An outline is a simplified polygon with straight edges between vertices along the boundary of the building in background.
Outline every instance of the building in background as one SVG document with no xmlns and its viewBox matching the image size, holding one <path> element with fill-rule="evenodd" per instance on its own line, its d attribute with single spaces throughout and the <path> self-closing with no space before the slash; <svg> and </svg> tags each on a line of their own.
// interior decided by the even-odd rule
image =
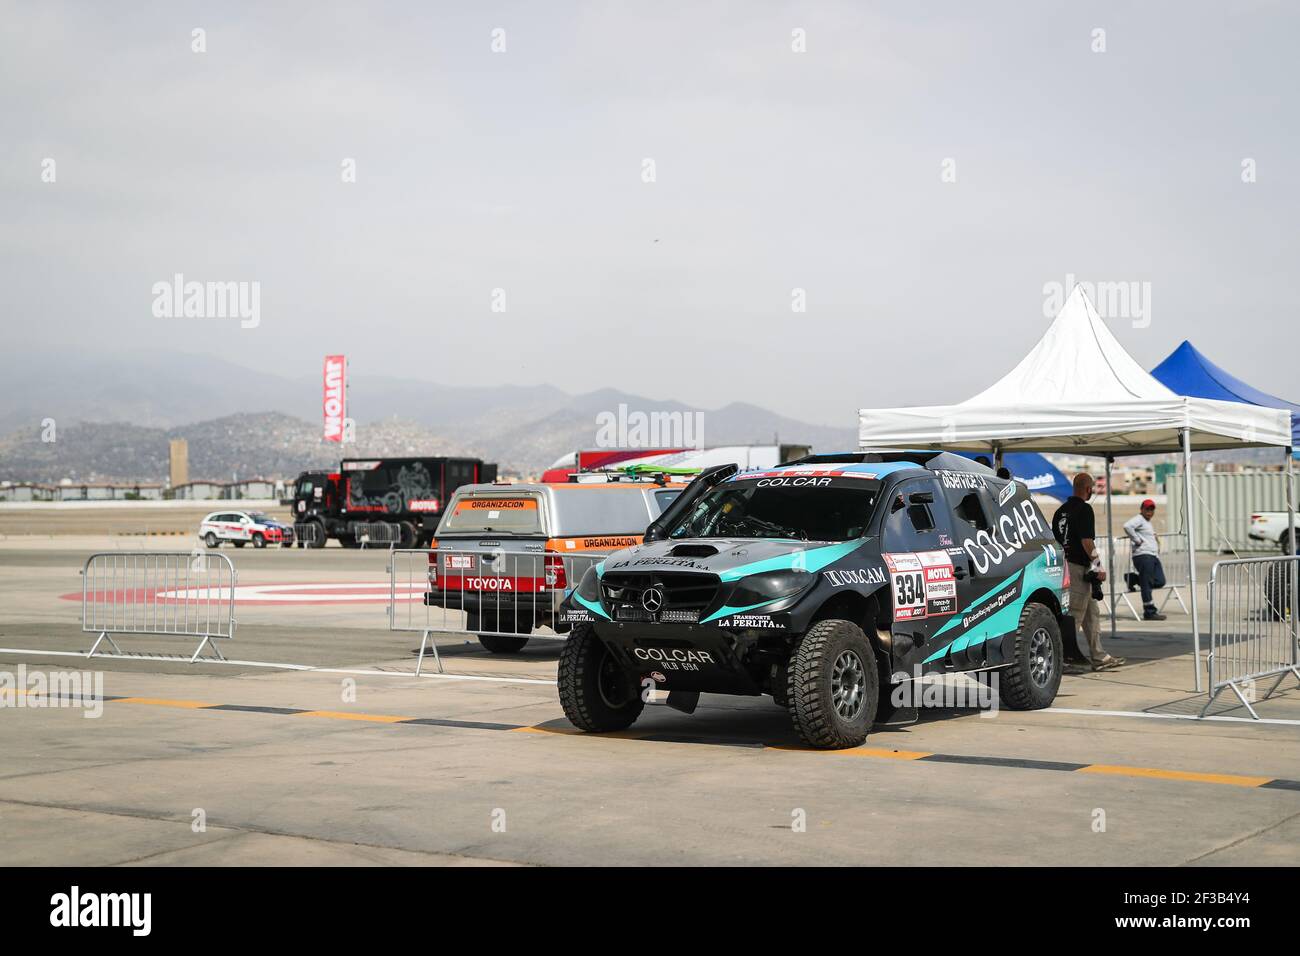
<svg viewBox="0 0 1300 956">
<path fill-rule="evenodd" d="M 219 482 L 199 480 L 178 485 L 173 485 L 171 489 L 171 497 L 180 500 L 216 500 L 224 497 L 225 485 Z"/>
<path fill-rule="evenodd" d="M 75 482 L 67 478 L 54 489 L 56 501 L 106 501 L 157 500 L 162 498 L 163 485 L 155 483 Z"/>
<path fill-rule="evenodd" d="M 55 489 L 51 486 L 29 482 L 13 482 L 5 481 L 0 483 L 0 501 L 17 502 L 29 502 L 52 501 L 55 497 Z"/>
<path fill-rule="evenodd" d="M 188 444 L 186 439 L 182 438 L 170 439 L 169 446 L 169 484 L 171 488 L 175 489 L 189 482 L 188 471 Z"/>
<path fill-rule="evenodd" d="M 283 489 L 283 485 L 271 479 L 257 478 L 247 478 L 232 482 L 226 485 L 225 497 L 232 499 L 257 499 L 262 500 L 278 498 L 280 493 Z"/>
</svg>

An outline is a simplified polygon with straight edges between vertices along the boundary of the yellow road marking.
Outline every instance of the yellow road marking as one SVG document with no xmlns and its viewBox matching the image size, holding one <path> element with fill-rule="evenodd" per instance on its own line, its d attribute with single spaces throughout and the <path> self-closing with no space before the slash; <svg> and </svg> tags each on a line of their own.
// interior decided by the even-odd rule
<svg viewBox="0 0 1300 956">
<path fill-rule="evenodd" d="M 307 711 L 291 716 L 302 717 L 314 717 L 382 723 L 397 723 L 412 719 L 402 716 L 381 715 L 333 711 L 317 710 L 315 711 Z"/>
<path fill-rule="evenodd" d="M 116 704 L 126 703 L 189 709 L 199 709 L 212 706 L 206 702 L 140 697 L 127 697 L 105 702 Z"/>
<path fill-rule="evenodd" d="M 847 756 L 874 757 L 910 760 L 914 760 L 930 756 L 931 752 L 919 752 L 866 747 L 860 747 L 840 751 Z"/>
<path fill-rule="evenodd" d="M 1192 772 L 1111 765 L 1090 765 L 1079 769 L 1078 773 L 1087 773 L 1202 782 L 1245 787 L 1257 787 L 1269 782 L 1275 778 L 1269 777 Z"/>
<path fill-rule="evenodd" d="M 594 739 L 610 738 L 615 739 L 638 739 L 643 736 L 654 733 L 653 731 L 643 731 L 639 732 L 627 730 L 588 734 L 574 727 L 548 727 L 535 725 L 522 727 L 512 728 L 511 732 L 518 732 L 572 736 L 588 736 Z"/>
<path fill-rule="evenodd" d="M 1115 765 L 1094 764 L 1082 767 L 1075 772 L 1140 778 L 1173 780 L 1255 788 L 1271 782 L 1273 777 L 1183 771 Z M 792 746 L 766 745 L 765 749 L 787 752 L 822 753 L 856 757 L 907 760 L 916 760 L 931 756 L 931 752 L 901 750 L 865 746 L 843 750 L 821 751 Z M 313 710 L 291 715 L 390 724 L 404 722 L 412 717 L 320 710 Z M 133 704 L 188 709 L 206 709 L 214 705 L 198 701 L 143 697 L 126 697 L 104 702 L 118 704 Z M 511 728 L 512 732 L 532 733 L 565 736 L 584 736 L 577 728 L 533 725 Z M 655 731 L 625 731 L 591 735 L 596 739 L 607 738 L 631 740 L 653 735 Z M 34 697 L 47 696 L 24 688 L 11 688 L 10 693 Z"/>
<path fill-rule="evenodd" d="M 816 753 L 823 753 L 848 756 L 911 760 L 920 759 L 933 755 L 929 752 L 922 752 L 899 750 L 889 748 L 861 747 L 838 750 L 817 750 L 812 748 L 804 747 L 773 745 L 765 745 L 765 749 L 787 752 Z"/>
</svg>

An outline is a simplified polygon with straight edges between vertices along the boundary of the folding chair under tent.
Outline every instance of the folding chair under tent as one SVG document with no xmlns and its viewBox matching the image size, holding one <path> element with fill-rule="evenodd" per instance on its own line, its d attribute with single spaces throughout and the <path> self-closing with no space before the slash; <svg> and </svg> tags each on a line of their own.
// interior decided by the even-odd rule
<svg viewBox="0 0 1300 956">
<path fill-rule="evenodd" d="M 1183 522 L 1187 533 L 1196 692 L 1201 690 L 1200 647 L 1190 460 L 1193 451 L 1275 446 L 1286 450 L 1290 522 L 1295 523 L 1291 486 L 1291 416 L 1289 411 L 1219 400 L 1178 395 L 1146 372 L 1122 347 L 1101 319 L 1081 287 L 1076 287 L 1044 335 L 1012 371 L 975 397 L 954 405 L 859 410 L 859 445 L 862 450 L 926 449 L 983 453 L 998 457 L 1010 450 L 1099 456 L 1106 458 L 1108 539 L 1113 538 L 1110 476 L 1114 457 L 1182 452 L 1186 487 Z M 1114 549 L 1110 547 L 1110 626 L 1112 638 L 1116 631 Z"/>
</svg>

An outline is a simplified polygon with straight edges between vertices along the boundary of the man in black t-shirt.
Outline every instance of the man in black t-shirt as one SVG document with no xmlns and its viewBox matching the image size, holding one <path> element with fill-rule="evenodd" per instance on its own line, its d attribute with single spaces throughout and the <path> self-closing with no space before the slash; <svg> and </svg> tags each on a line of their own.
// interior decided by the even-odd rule
<svg viewBox="0 0 1300 956">
<path fill-rule="evenodd" d="M 1104 582 L 1106 576 L 1095 546 L 1095 516 L 1088 500 L 1092 497 L 1095 482 L 1091 475 L 1080 473 L 1073 480 L 1074 493 L 1055 513 L 1052 520 L 1053 534 L 1064 550 L 1070 577 L 1070 612 L 1079 628 L 1087 637 L 1093 670 L 1103 670 L 1123 664 L 1124 660 L 1105 653 L 1100 640 L 1100 607 L 1093 597 L 1092 582 Z"/>
</svg>

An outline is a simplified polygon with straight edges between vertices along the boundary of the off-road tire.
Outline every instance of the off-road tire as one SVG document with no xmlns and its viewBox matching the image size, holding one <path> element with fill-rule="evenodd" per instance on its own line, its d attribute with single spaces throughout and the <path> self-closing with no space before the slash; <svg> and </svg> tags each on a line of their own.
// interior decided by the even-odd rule
<svg viewBox="0 0 1300 956">
<path fill-rule="evenodd" d="M 1014 642 L 1011 665 L 999 671 L 998 693 L 1000 705 L 1012 710 L 1046 709 L 1054 701 L 1062 674 L 1064 656 L 1061 635 L 1055 616 L 1049 608 L 1042 604 L 1029 602 L 1022 610 Z"/>
<path fill-rule="evenodd" d="M 526 637 L 506 637 L 498 635 L 481 634 L 477 635 L 479 643 L 487 650 L 495 654 L 515 653 L 522 650 L 530 639 Z"/>
<path fill-rule="evenodd" d="M 204 539 L 206 547 L 210 549 L 216 549 L 220 547 L 220 541 L 216 535 L 212 532 L 209 532 L 205 535 Z"/>
<path fill-rule="evenodd" d="M 600 681 L 602 677 L 612 680 L 621 669 L 612 659 L 611 653 L 596 635 L 591 623 L 577 623 L 573 628 L 561 651 L 558 664 L 557 683 L 561 705 L 566 717 L 575 727 L 587 732 L 607 732 L 625 729 L 634 723 L 644 709 L 644 701 L 633 676 L 621 673 L 620 700 L 610 702 L 601 690 Z"/>
<path fill-rule="evenodd" d="M 879 677 L 875 653 L 863 630 L 853 622 L 837 619 L 826 619 L 816 623 L 800 638 L 793 651 L 787 669 L 787 699 L 793 725 L 800 738 L 809 746 L 820 749 L 839 749 L 862 745 L 873 724 L 879 695 Z M 847 653 L 856 656 L 860 673 L 856 709 L 847 715 L 837 708 L 833 690 L 835 669 Z"/>
<path fill-rule="evenodd" d="M 492 653 L 502 654 L 519 652 L 528 642 L 528 637 L 511 637 L 498 634 L 488 634 L 476 633 L 479 644 Z M 516 630 L 518 626 L 512 616 L 508 619 L 498 612 L 488 623 L 498 625 L 495 627 L 485 626 L 481 612 L 467 612 L 467 629 L 475 633 L 481 629 L 511 632 Z M 531 626 L 520 629 L 521 633 L 527 634 L 531 630 Z"/>
<path fill-rule="evenodd" d="M 328 539 L 323 522 L 318 521 L 310 522 L 315 526 L 316 530 L 305 543 L 304 546 L 311 549 L 322 548 L 326 546 Z"/>
<path fill-rule="evenodd" d="M 1263 611 L 1265 619 L 1271 621 L 1285 621 L 1290 604 L 1290 583 L 1291 569 L 1289 563 L 1280 562 L 1271 565 L 1267 570 L 1263 586 L 1264 607 Z"/>
<path fill-rule="evenodd" d="M 260 549 L 265 548 L 266 544 L 265 538 L 261 533 L 253 535 L 252 541 L 255 548 Z"/>
</svg>

